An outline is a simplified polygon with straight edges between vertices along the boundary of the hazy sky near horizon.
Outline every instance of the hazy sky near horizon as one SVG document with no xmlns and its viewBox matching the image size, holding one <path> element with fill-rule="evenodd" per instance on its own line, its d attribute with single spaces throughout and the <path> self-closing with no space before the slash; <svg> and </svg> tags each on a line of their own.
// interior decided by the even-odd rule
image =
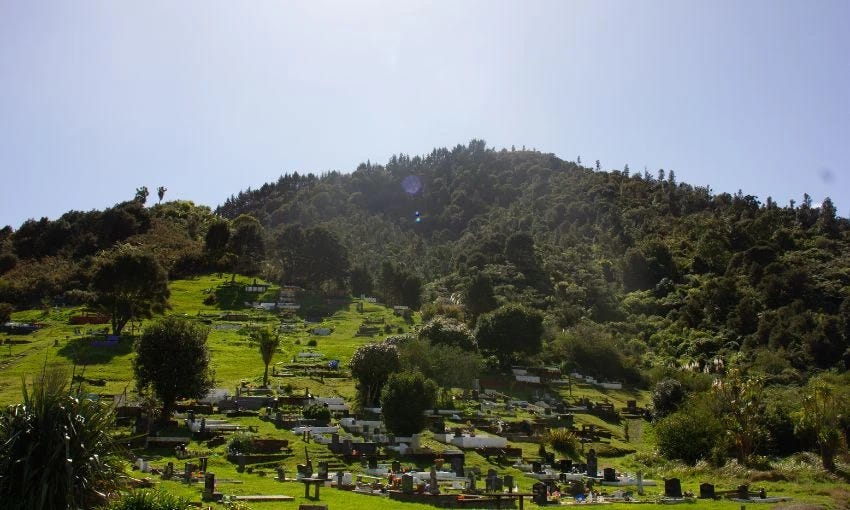
<svg viewBox="0 0 850 510">
<path fill-rule="evenodd" d="M 678 181 L 710 186 L 715 192 L 743 190 L 764 202 L 768 196 L 784 205 L 808 192 L 816 204 L 830 195 L 842 216 L 850 216 L 850 1 L 784 1 L 437 1 L 297 2 L 149 1 L 141 2 L 0 0 L 0 169 L 4 194 L 0 198 L 0 225 L 19 226 L 26 218 L 57 217 L 68 210 L 100 209 L 133 197 L 136 187 L 167 187 L 166 199 L 186 199 L 214 207 L 242 189 L 255 188 L 288 172 L 352 171 L 362 161 L 385 163 L 393 153 L 420 154 L 482 138 L 495 148 L 523 145 L 589 165 L 599 159 L 604 169 L 675 170 Z"/>
</svg>

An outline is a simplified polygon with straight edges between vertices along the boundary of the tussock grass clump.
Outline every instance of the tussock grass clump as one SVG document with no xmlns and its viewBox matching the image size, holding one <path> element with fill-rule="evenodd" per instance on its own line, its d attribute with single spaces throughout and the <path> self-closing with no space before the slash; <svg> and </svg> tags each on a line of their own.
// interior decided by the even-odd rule
<svg viewBox="0 0 850 510">
<path fill-rule="evenodd" d="M 126 494 L 109 504 L 104 510 L 188 510 L 191 506 L 189 501 L 161 490 L 138 490 Z"/>
<path fill-rule="evenodd" d="M 561 454 L 571 458 L 578 458 L 579 444 L 579 440 L 573 432 L 565 428 L 559 428 L 557 429 L 549 429 L 546 433 L 544 440 L 548 444 L 556 451 Z"/>
</svg>

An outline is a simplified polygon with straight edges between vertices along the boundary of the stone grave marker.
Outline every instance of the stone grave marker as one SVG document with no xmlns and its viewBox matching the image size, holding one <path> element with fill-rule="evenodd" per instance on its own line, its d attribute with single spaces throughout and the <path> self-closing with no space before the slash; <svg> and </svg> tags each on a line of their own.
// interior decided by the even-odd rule
<svg viewBox="0 0 850 510">
<path fill-rule="evenodd" d="M 208 459 L 207 457 L 200 457 L 199 460 L 199 471 L 204 473 L 207 471 Z"/>
<path fill-rule="evenodd" d="M 540 482 L 536 482 L 532 487 L 532 498 L 533 502 L 539 506 L 545 506 L 547 503 L 547 484 Z"/>
<path fill-rule="evenodd" d="M 603 469 L 603 477 L 604 481 L 609 482 L 615 482 L 616 480 L 616 473 L 614 468 L 607 467 Z"/>
<path fill-rule="evenodd" d="M 672 498 L 682 498 L 681 481 L 677 478 L 664 479 L 665 487 L 665 497 Z"/>
<path fill-rule="evenodd" d="M 593 478 L 597 477 L 597 457 L 596 453 L 594 449 L 590 449 L 587 456 L 587 465 L 586 476 Z"/>
<path fill-rule="evenodd" d="M 559 468 L 560 472 L 565 473 L 569 473 L 572 469 L 572 460 L 570 459 L 560 459 L 558 465 L 559 463 Z"/>
<path fill-rule="evenodd" d="M 431 494 L 437 494 L 440 492 L 439 489 L 438 481 L 435 467 L 431 467 L 430 474 L 429 489 Z"/>
<path fill-rule="evenodd" d="M 328 461 L 320 461 L 318 464 L 318 469 L 317 478 L 320 479 L 324 479 L 324 480 L 328 479 Z"/>
<path fill-rule="evenodd" d="M 702 499 L 713 499 L 715 496 L 715 486 L 710 483 L 703 483 L 699 485 L 700 489 L 699 496 Z"/>
<path fill-rule="evenodd" d="M 512 493 L 513 491 L 514 484 L 514 480 L 513 476 L 509 475 L 505 475 L 503 481 L 504 486 L 507 490 L 507 492 Z"/>
<path fill-rule="evenodd" d="M 168 462 L 162 476 L 164 477 L 162 478 L 168 480 L 174 477 L 174 466 L 173 462 Z"/>
<path fill-rule="evenodd" d="M 401 480 L 402 492 L 405 494 L 413 494 L 413 476 L 408 473 L 402 474 Z"/>
<path fill-rule="evenodd" d="M 451 467 L 453 472 L 459 477 L 465 477 L 464 470 L 464 457 L 451 457 Z"/>
</svg>

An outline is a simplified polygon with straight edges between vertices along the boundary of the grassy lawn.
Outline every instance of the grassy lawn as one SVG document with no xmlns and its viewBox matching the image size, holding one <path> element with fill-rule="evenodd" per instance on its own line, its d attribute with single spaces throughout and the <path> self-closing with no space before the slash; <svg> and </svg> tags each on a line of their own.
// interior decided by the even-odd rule
<svg viewBox="0 0 850 510">
<path fill-rule="evenodd" d="M 817 473 L 805 459 L 775 461 L 772 470 L 755 471 L 729 466 L 718 470 L 701 464 L 693 468 L 666 461 L 655 454 L 652 424 L 641 419 L 606 421 L 587 413 L 575 413 L 575 425 L 593 425 L 612 431 L 610 442 L 584 445 L 585 451 L 594 448 L 600 453 L 599 471 L 608 466 L 631 473 L 641 470 L 646 478 L 658 480 L 661 486 L 647 488 L 647 499 L 654 500 L 663 490 L 663 477 L 681 477 L 683 489 L 698 493 L 699 482 L 713 482 L 719 490 L 730 490 L 748 481 L 752 488 L 765 487 L 769 495 L 781 494 L 794 497 L 796 502 L 808 502 L 834 508 L 850 504 L 850 493 L 839 480 Z M 286 320 L 289 328 L 281 333 L 281 344 L 273 361 L 281 375 L 271 377 L 271 386 L 301 394 L 306 388 L 315 395 L 354 398 L 354 383 L 348 378 L 317 378 L 297 368 L 340 359 L 343 373 L 356 347 L 381 340 L 387 335 L 411 331 L 422 320 L 417 316 L 409 323 L 385 307 L 356 300 L 329 301 L 308 296 L 298 314 Z M 68 319 L 82 309 L 53 309 L 16 312 L 12 320 L 44 323 L 45 327 L 29 335 L 3 335 L 4 344 L 0 346 L 0 404 L 11 404 L 20 400 L 22 378 L 31 378 L 46 365 L 63 365 L 88 382 L 87 387 L 91 393 L 116 394 L 133 391 L 132 344 L 144 322 L 129 327 L 115 347 L 93 347 L 88 334 L 104 326 L 71 326 Z M 171 282 L 170 313 L 183 315 L 206 324 L 210 329 L 208 341 L 218 386 L 234 391 L 241 383 L 259 385 L 264 369 L 257 347 L 249 340 L 248 327 L 255 326 L 277 327 L 282 320 L 274 313 L 243 308 L 244 301 L 272 300 L 278 289 L 271 285 L 264 296 L 246 295 L 241 287 L 255 280 L 238 276 L 231 286 L 231 275 L 212 275 Z M 220 492 L 227 494 L 286 494 L 296 498 L 295 502 L 250 503 L 250 509 L 294 508 L 305 502 L 302 483 L 275 481 L 274 465 L 240 473 L 225 457 L 225 446 L 210 448 L 201 442 L 191 442 L 188 449 L 207 452 L 210 472 L 215 472 Z M 330 454 L 326 447 L 315 443 L 305 444 L 297 435 L 255 417 L 233 418 L 233 422 L 256 429 L 256 437 L 289 439 L 293 455 L 279 463 L 293 477 L 296 465 L 305 462 L 305 446 L 314 460 Z M 594 402 L 607 401 L 620 410 L 628 400 L 636 400 L 639 407 L 648 405 L 650 398 L 648 391 L 607 390 L 576 382 L 554 391 L 570 402 L 584 397 Z M 350 509 L 433 508 L 427 505 L 405 504 L 328 488 L 321 491 L 321 501 L 333 509 Z M 513 474 L 521 491 L 528 492 L 535 481 L 511 466 L 499 464 L 472 451 L 466 451 L 466 465 L 485 473 L 492 468 L 503 474 Z M 203 483 L 189 485 L 153 476 L 150 481 L 173 493 L 199 501 Z M 169 450 L 135 452 L 150 459 L 153 466 L 161 469 L 168 461 L 174 462 L 176 472 L 181 472 L 185 461 L 177 460 Z M 739 509 L 738 502 L 699 500 L 698 507 L 710 509 Z M 537 459 L 538 443 L 517 443 L 527 459 Z M 533 392 L 527 388 L 510 386 L 504 391 L 517 398 L 528 399 Z M 357 336 L 358 328 L 367 321 L 381 330 L 373 336 Z M 438 451 L 449 448 L 426 433 L 422 442 Z M 229 311 L 246 314 L 246 319 L 235 321 L 220 320 L 220 314 Z M 532 415 L 518 408 L 509 420 L 531 419 Z M 459 402 L 459 409 L 477 410 L 477 403 Z M 626 450 L 636 453 L 610 457 L 605 452 Z M 316 359 L 298 356 L 306 352 L 319 353 Z M 360 464 L 348 465 L 350 471 L 359 472 Z M 625 436 L 624 424 L 629 423 L 629 440 Z M 317 328 L 328 330 L 322 336 L 314 333 Z M 459 422 L 447 425 L 463 425 L 466 417 Z"/>
</svg>

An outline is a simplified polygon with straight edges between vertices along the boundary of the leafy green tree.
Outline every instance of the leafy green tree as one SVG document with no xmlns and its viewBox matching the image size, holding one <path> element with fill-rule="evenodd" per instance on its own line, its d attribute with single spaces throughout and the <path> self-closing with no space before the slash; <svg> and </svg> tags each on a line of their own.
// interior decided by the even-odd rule
<svg viewBox="0 0 850 510">
<path fill-rule="evenodd" d="M 109 432 L 115 420 L 112 408 L 99 402 L 73 396 L 68 387 L 69 375 L 61 370 L 45 368 L 33 384 L 31 392 L 23 383 L 23 402 L 0 411 L 0 500 L 5 508 L 12 510 L 46 510 L 70 508 L 90 508 L 103 501 L 103 493 L 115 486 L 115 482 L 123 472 L 118 454 L 118 446 Z"/>
<path fill-rule="evenodd" d="M 367 267 L 359 266 L 352 269 L 350 276 L 350 283 L 352 295 L 357 296 L 371 296 L 374 284 L 372 276 Z"/>
<path fill-rule="evenodd" d="M 435 382 L 443 388 L 471 388 L 474 380 L 478 377 L 484 365 L 483 357 L 479 353 L 451 345 L 435 345 L 424 339 L 394 339 L 390 337 L 386 342 L 393 342 L 399 347 L 399 354 L 403 371 L 418 371 Z"/>
<path fill-rule="evenodd" d="M 154 313 L 160 313 L 165 310 L 169 294 L 167 273 L 159 264 L 153 255 L 141 251 L 126 244 L 114 252 L 105 255 L 97 262 L 91 282 L 91 289 L 96 295 L 96 305 L 106 313 L 111 314 L 112 331 L 116 335 L 120 335 L 127 322 L 135 318 L 149 318 Z"/>
<path fill-rule="evenodd" d="M 694 403 L 660 420 L 655 426 L 655 433 L 659 451 L 663 456 L 669 459 L 678 459 L 692 465 L 701 459 L 708 458 L 712 451 L 721 444 L 724 431 L 723 425 L 709 407 L 700 403 Z"/>
<path fill-rule="evenodd" d="M 315 227 L 305 231 L 304 243 L 300 248 L 304 274 L 308 282 L 317 287 L 328 281 L 332 282 L 340 288 L 349 274 L 349 263 L 347 250 L 333 233 L 324 227 Z"/>
<path fill-rule="evenodd" d="M 133 364 L 134 372 L 138 387 L 143 388 L 150 386 L 163 405 L 162 418 L 168 420 L 178 398 L 201 398 L 213 387 L 214 375 L 209 363 L 210 355 L 207 343 L 208 329 L 191 320 L 170 315 L 147 326 L 135 345 L 136 357 Z"/>
<path fill-rule="evenodd" d="M 474 336 L 464 324 L 457 320 L 445 317 L 437 316 L 429 321 L 421 327 L 418 334 L 420 339 L 428 339 L 432 345 L 440 345 L 455 346 L 465 350 L 476 350 L 477 346 Z"/>
<path fill-rule="evenodd" d="M 684 387 L 678 380 L 671 378 L 665 378 L 657 383 L 652 392 L 652 400 L 655 417 L 663 417 L 677 410 L 686 397 L 686 392 Z"/>
<path fill-rule="evenodd" d="M 802 407 L 795 416 L 797 433 L 813 436 L 816 444 L 820 451 L 821 460 L 824 469 L 831 472 L 835 470 L 835 457 L 842 445 L 844 440 L 841 424 L 842 417 L 847 410 L 847 404 L 843 394 L 822 378 L 813 378 L 805 389 L 803 394 Z"/>
<path fill-rule="evenodd" d="M 435 383 L 418 372 L 403 372 L 390 375 L 381 393 L 382 414 L 387 430 L 398 436 L 409 436 L 421 432 L 424 428 L 427 422 L 424 412 L 433 407 L 436 400 L 437 388 Z"/>
<path fill-rule="evenodd" d="M 230 239 L 230 224 L 227 220 L 221 219 L 217 219 L 210 224 L 205 235 L 205 250 L 214 261 L 224 255 Z"/>
<path fill-rule="evenodd" d="M 499 359 L 502 367 L 509 367 L 513 353 L 534 354 L 540 352 L 542 345 L 543 323 L 543 317 L 540 312 L 518 305 L 506 305 L 479 317 L 478 324 L 475 335 L 479 348 L 490 351 Z"/>
<path fill-rule="evenodd" d="M 259 269 L 260 261 L 265 257 L 265 231 L 257 219 L 252 216 L 242 214 L 233 221 L 233 230 L 228 243 L 228 250 L 235 254 L 237 258 L 237 269 L 246 274 L 255 274 Z"/>
<path fill-rule="evenodd" d="M 250 334 L 252 339 L 257 342 L 260 354 L 264 365 L 263 385 L 265 388 L 268 384 L 268 368 L 276 351 L 280 344 L 280 338 L 278 334 L 274 334 L 267 328 L 254 328 Z"/>
<path fill-rule="evenodd" d="M 361 346 L 357 349 L 352 357 L 349 365 L 353 376 L 357 380 L 358 400 L 363 407 L 373 407 L 377 402 L 383 387 L 390 375 L 400 369 L 400 362 L 398 350 L 395 345 L 384 343 L 375 343 Z"/>
<path fill-rule="evenodd" d="M 471 316 L 473 324 L 481 314 L 489 312 L 497 308 L 498 304 L 495 295 L 491 279 L 485 273 L 477 272 L 472 278 L 466 290 L 464 297 L 464 301 L 466 308 Z"/>
</svg>

